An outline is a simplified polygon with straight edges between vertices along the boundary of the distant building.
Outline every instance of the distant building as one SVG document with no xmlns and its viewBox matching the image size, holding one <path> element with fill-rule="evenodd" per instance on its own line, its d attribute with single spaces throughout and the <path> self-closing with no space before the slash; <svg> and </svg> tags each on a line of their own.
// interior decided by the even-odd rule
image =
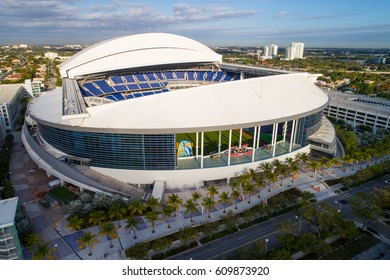
<svg viewBox="0 0 390 280">
<path fill-rule="evenodd" d="M 22 259 L 21 247 L 20 244 L 15 225 L 15 219 L 18 201 L 18 197 L 8 199 L 0 200 L 0 260 L 13 260 Z"/>
<path fill-rule="evenodd" d="M 344 120 L 354 126 L 361 125 L 366 125 L 371 126 L 375 129 L 379 128 L 386 129 L 390 129 L 390 101 L 380 98 L 351 94 L 335 92 L 329 92 L 330 102 L 324 111 L 324 115 Z"/>
<path fill-rule="evenodd" d="M 28 45 L 26 44 L 21 44 L 17 47 L 22 48 L 28 48 Z"/>
<path fill-rule="evenodd" d="M 292 42 L 290 46 L 291 47 L 286 48 L 285 59 L 288 60 L 301 59 L 303 58 L 304 48 L 304 43 L 298 43 Z"/>
<path fill-rule="evenodd" d="M 12 84 L 8 85 L 0 85 L 0 101 L 1 115 L 4 120 L 6 131 L 8 134 L 14 130 L 14 126 L 17 120 L 19 113 L 21 104 L 21 100 L 26 92 L 22 84 Z"/>
<path fill-rule="evenodd" d="M 269 44 L 264 47 L 264 52 L 263 57 L 266 58 L 272 58 L 277 57 L 278 51 L 278 45 L 273 44 Z"/>
<path fill-rule="evenodd" d="M 386 64 L 386 57 L 375 57 L 368 59 L 367 63 L 368 62 L 369 63 L 381 65 L 379 64 Z"/>
<path fill-rule="evenodd" d="M 19 73 L 15 73 L 11 75 L 6 78 L 6 80 L 15 81 L 17 81 L 21 79 L 21 74 Z"/>
<path fill-rule="evenodd" d="M 50 52 L 48 52 L 44 54 L 45 58 L 48 58 L 53 60 L 58 57 L 58 53 Z"/>
<path fill-rule="evenodd" d="M 43 90 L 44 86 L 43 82 L 41 80 L 33 79 L 35 80 L 27 79 L 26 78 L 24 86 L 26 90 L 30 95 L 32 97 L 33 97 L 40 94 Z"/>
</svg>

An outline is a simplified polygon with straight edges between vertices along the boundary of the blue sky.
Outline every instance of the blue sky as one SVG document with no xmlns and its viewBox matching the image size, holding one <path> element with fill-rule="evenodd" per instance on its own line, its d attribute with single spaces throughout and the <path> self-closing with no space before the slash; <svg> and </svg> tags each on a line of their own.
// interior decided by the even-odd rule
<svg viewBox="0 0 390 280">
<path fill-rule="evenodd" d="M 149 32 L 165 32 L 187 36 L 210 46 L 261 46 L 271 43 L 286 46 L 293 41 L 302 41 L 308 47 L 357 47 L 390 48 L 390 0 L 328 0 L 324 1 L 292 0 L 214 0 L 210 1 L 160 0 L 133 1 L 121 0 L 102 1 L 98 0 L 0 0 L 0 44 L 26 43 L 31 44 L 92 44 L 112 37 Z"/>
</svg>

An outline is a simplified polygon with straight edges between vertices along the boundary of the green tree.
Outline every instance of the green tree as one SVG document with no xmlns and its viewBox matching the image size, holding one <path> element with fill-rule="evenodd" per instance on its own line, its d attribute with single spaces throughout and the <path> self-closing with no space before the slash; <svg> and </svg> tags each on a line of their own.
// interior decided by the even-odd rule
<svg viewBox="0 0 390 280">
<path fill-rule="evenodd" d="M 127 209 L 125 207 L 123 203 L 116 203 L 112 205 L 111 205 L 108 212 L 109 217 L 111 220 L 118 221 L 118 228 L 122 227 L 121 226 L 120 221 L 121 220 L 125 217 L 127 213 Z"/>
<path fill-rule="evenodd" d="M 153 241 L 152 248 L 155 251 L 163 251 L 164 256 L 165 258 L 166 250 L 172 245 L 172 241 L 169 239 L 165 237 L 161 238 L 159 238 Z"/>
<path fill-rule="evenodd" d="M 270 253 L 270 259 L 273 260 L 290 260 L 291 258 L 291 253 L 288 249 L 284 248 L 279 248 Z"/>
<path fill-rule="evenodd" d="M 32 247 L 33 246 L 39 243 L 42 243 L 42 240 L 39 234 L 35 232 L 31 232 L 31 233 L 27 235 L 26 240 L 26 246 L 31 248 L 30 249 L 31 251 Z"/>
<path fill-rule="evenodd" d="M 132 230 L 133 231 L 134 239 L 138 239 L 137 238 L 136 234 L 135 229 L 139 230 L 139 227 L 140 221 L 135 218 L 134 216 L 130 216 L 129 218 L 128 216 L 125 227 L 126 230 L 130 230 L 130 234 Z"/>
<path fill-rule="evenodd" d="M 98 210 L 91 213 L 90 212 L 89 219 L 89 223 L 94 226 L 98 226 L 106 221 L 106 213 L 102 210 Z"/>
<path fill-rule="evenodd" d="M 370 194 L 361 192 L 356 194 L 353 197 L 349 198 L 350 206 L 351 204 L 351 209 L 355 216 L 362 221 L 362 227 L 365 228 L 367 223 L 376 221 L 382 214 L 382 210 L 376 205 L 374 197 Z"/>
<path fill-rule="evenodd" d="M 219 196 L 219 198 L 218 202 L 223 204 L 224 208 L 223 213 L 227 212 L 226 211 L 226 205 L 230 205 L 231 203 L 231 198 L 229 194 L 230 193 L 225 192 L 222 192 Z"/>
<path fill-rule="evenodd" d="M 177 212 L 179 207 L 183 204 L 183 200 L 178 195 L 173 193 L 168 198 L 168 205 L 170 205 L 175 209 L 174 216 L 176 217 Z"/>
<path fill-rule="evenodd" d="M 185 228 L 181 228 L 178 233 L 178 237 L 181 242 L 187 245 L 188 248 L 190 244 L 190 243 L 198 238 L 199 234 L 199 232 L 197 228 L 189 227 L 183 227 Z"/>
<path fill-rule="evenodd" d="M 228 210 L 226 214 L 221 216 L 221 222 L 225 225 L 228 230 L 230 230 L 237 227 L 237 226 L 239 222 L 239 216 L 235 214 L 232 210 Z"/>
<path fill-rule="evenodd" d="M 202 231 L 205 235 L 209 236 L 210 239 L 211 237 L 211 236 L 214 232 L 218 231 L 219 227 L 219 226 L 218 222 L 210 222 L 212 223 L 207 223 L 202 226 Z"/>
<path fill-rule="evenodd" d="M 302 170 L 305 164 L 309 161 L 309 157 L 308 157 L 307 153 L 299 153 L 296 155 L 296 159 L 299 161 L 300 165 L 300 167 Z"/>
<path fill-rule="evenodd" d="M 80 249 L 81 251 L 84 247 L 88 246 L 89 252 L 89 254 L 87 255 L 91 256 L 92 254 L 92 248 L 94 247 L 94 243 L 98 243 L 100 241 L 95 237 L 97 237 L 96 234 L 92 234 L 91 232 L 84 232 L 84 234 L 76 240 L 80 243 Z"/>
<path fill-rule="evenodd" d="M 160 207 L 161 204 L 160 203 L 158 199 L 154 197 L 150 197 L 147 202 L 148 203 L 146 203 L 149 208 L 150 208 L 152 212 L 156 212 L 156 208 Z"/>
<path fill-rule="evenodd" d="M 35 260 L 52 260 L 54 259 L 54 255 L 53 254 L 55 250 L 55 247 L 49 247 L 48 243 L 42 241 L 38 243 L 34 249 L 32 259 Z"/>
<path fill-rule="evenodd" d="M 355 238 L 359 235 L 359 231 L 355 224 L 352 220 L 343 220 L 339 227 L 339 234 L 341 238 L 351 240 Z"/>
<path fill-rule="evenodd" d="M 185 208 L 185 214 L 190 213 L 190 218 L 191 224 L 193 221 L 193 214 L 199 212 L 197 206 L 192 199 L 188 199 L 185 204 L 184 206 Z"/>
<path fill-rule="evenodd" d="M 69 218 L 68 219 L 68 223 L 67 227 L 70 228 L 71 228 L 75 231 L 76 231 L 80 230 L 83 226 L 84 224 L 84 220 L 80 217 L 76 215 Z"/>
<path fill-rule="evenodd" d="M 107 234 L 110 238 L 109 237 L 110 244 L 110 248 L 114 247 L 113 246 L 112 241 L 112 239 L 119 238 L 118 233 L 117 233 L 115 225 L 110 223 L 106 223 L 102 225 L 99 231 L 99 234 L 103 236 L 107 236 Z"/>
<path fill-rule="evenodd" d="M 280 178 L 280 183 L 282 187 L 283 184 L 283 177 L 287 175 L 288 175 L 289 171 L 286 165 L 285 164 L 281 164 L 278 168 L 277 170 Z"/>
<path fill-rule="evenodd" d="M 146 208 L 143 202 L 137 199 L 131 201 L 128 206 L 131 215 L 133 215 L 142 216 L 145 211 Z"/>
<path fill-rule="evenodd" d="M 320 163 L 318 161 L 314 160 L 310 160 L 308 164 L 308 167 L 313 170 L 312 171 L 311 177 L 313 177 L 317 170 L 320 166 Z"/>
<path fill-rule="evenodd" d="M 131 259 L 136 260 L 143 260 L 148 256 L 150 248 L 149 247 L 147 243 L 141 242 L 142 243 L 137 243 L 133 246 L 127 249 L 126 252 L 126 256 Z"/>
<path fill-rule="evenodd" d="M 155 226 L 156 222 L 160 219 L 159 214 L 161 213 L 157 212 L 153 212 L 152 211 L 148 212 L 145 216 L 145 218 L 151 223 L 152 227 L 152 233 L 155 233 Z"/>
<path fill-rule="evenodd" d="M 290 169 L 289 169 L 292 174 L 291 179 L 291 183 L 295 182 L 294 181 L 294 177 L 297 176 L 298 172 L 299 174 L 299 167 L 297 163 L 295 162 L 294 162 L 290 165 Z"/>
<path fill-rule="evenodd" d="M 237 189 L 233 189 L 231 195 L 232 199 L 234 199 L 235 201 L 235 209 L 239 208 L 237 207 L 238 201 L 236 200 L 242 198 L 241 197 L 241 194 L 239 190 Z"/>
<path fill-rule="evenodd" d="M 257 197 L 260 198 L 260 194 L 262 189 L 266 187 L 266 185 L 263 178 L 259 176 L 255 178 L 254 183 L 255 189 L 256 189 L 258 193 Z"/>
<path fill-rule="evenodd" d="M 197 192 L 192 193 L 192 199 L 194 202 L 194 203 L 198 205 L 198 201 L 202 196 L 199 191 L 195 191 Z"/>
<path fill-rule="evenodd" d="M 208 197 L 203 198 L 203 200 L 202 204 L 205 208 L 207 212 L 208 210 L 208 218 L 211 218 L 211 214 L 210 216 L 211 211 L 215 205 L 215 201 L 210 197 L 206 196 Z"/>
<path fill-rule="evenodd" d="M 247 182 L 244 186 L 243 190 L 245 195 L 248 195 L 248 204 L 252 203 L 251 202 L 250 200 L 252 195 L 254 194 L 256 190 L 254 186 L 254 185 L 249 182 Z"/>
<path fill-rule="evenodd" d="M 271 192 L 271 184 L 276 182 L 277 180 L 277 176 L 274 172 L 270 171 L 272 172 L 266 172 L 264 175 L 265 179 L 266 178 L 268 182 L 268 192 Z"/>
<path fill-rule="evenodd" d="M 216 186 L 213 185 L 208 188 L 208 192 L 207 194 L 211 197 L 213 201 L 215 201 L 214 196 L 219 194 L 219 192 Z"/>
<path fill-rule="evenodd" d="M 165 220 L 167 224 L 167 227 L 168 229 L 172 227 L 170 225 L 170 221 L 172 214 L 173 212 L 174 214 L 175 209 L 171 206 L 169 205 L 167 205 L 163 207 L 163 211 L 162 212 L 163 216 L 163 220 Z"/>
</svg>

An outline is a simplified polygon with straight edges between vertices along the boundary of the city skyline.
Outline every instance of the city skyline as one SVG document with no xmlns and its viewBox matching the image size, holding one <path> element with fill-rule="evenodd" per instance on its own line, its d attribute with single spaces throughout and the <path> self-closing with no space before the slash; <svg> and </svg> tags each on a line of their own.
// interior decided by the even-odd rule
<svg viewBox="0 0 390 280">
<path fill-rule="evenodd" d="M 390 25 L 387 20 L 386 13 L 390 7 L 390 3 L 386 1 L 376 1 L 369 4 L 360 0 L 352 2 L 330 0 L 326 2 L 298 1 L 273 1 L 263 0 L 254 2 L 246 0 L 236 3 L 230 0 L 198 1 L 195 5 L 188 1 L 128 1 L 116 0 L 108 1 L 94 0 L 75 1 L 45 0 L 24 0 L 16 1 L 6 0 L 0 2 L 0 44 L 16 44 L 25 43 L 34 45 L 51 44 L 92 44 L 112 37 L 151 32 L 164 32 L 187 36 L 210 46 L 260 46 L 272 43 L 285 47 L 294 41 L 304 42 L 307 47 L 390 48 Z"/>
</svg>

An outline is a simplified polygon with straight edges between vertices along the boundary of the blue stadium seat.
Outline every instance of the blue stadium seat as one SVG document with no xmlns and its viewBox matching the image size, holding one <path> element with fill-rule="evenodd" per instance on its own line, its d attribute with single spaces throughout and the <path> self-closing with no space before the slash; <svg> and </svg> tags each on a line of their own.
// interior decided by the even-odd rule
<svg viewBox="0 0 390 280">
<path fill-rule="evenodd" d="M 155 93 L 151 91 L 145 91 L 147 92 L 142 92 L 143 96 L 153 95 Z"/>
<path fill-rule="evenodd" d="M 223 72 L 216 72 L 216 76 L 214 73 L 213 80 L 215 82 L 220 82 L 221 80 L 221 79 L 225 73 Z"/>
<path fill-rule="evenodd" d="M 139 84 L 128 84 L 127 86 L 130 90 L 134 91 L 135 90 L 139 90 L 140 89 L 138 85 Z"/>
<path fill-rule="evenodd" d="M 122 76 L 112 76 L 111 79 L 115 84 L 122 84 L 124 83 L 122 79 Z"/>
<path fill-rule="evenodd" d="M 160 80 L 166 80 L 162 75 L 162 73 L 160 72 L 156 72 L 155 74 L 158 78 Z"/>
<path fill-rule="evenodd" d="M 160 88 L 161 86 L 161 84 L 159 83 L 152 83 L 150 84 L 149 84 L 151 88 Z"/>
<path fill-rule="evenodd" d="M 122 94 L 118 93 L 114 93 L 113 96 L 118 100 L 125 100 L 125 98 Z"/>
<path fill-rule="evenodd" d="M 134 98 L 142 97 L 143 95 L 140 93 L 135 93 L 133 94 Z"/>
<path fill-rule="evenodd" d="M 110 93 L 115 92 L 114 88 L 113 88 L 106 83 L 106 81 L 102 80 L 98 80 L 100 81 L 94 81 L 94 83 L 98 85 L 101 90 L 105 93 Z"/>
<path fill-rule="evenodd" d="M 85 83 L 83 86 L 89 90 L 89 92 L 96 96 L 99 96 L 103 94 L 103 92 L 97 88 L 91 83 Z"/>
<path fill-rule="evenodd" d="M 134 83 L 135 81 L 133 75 L 128 75 L 124 76 L 128 83 Z"/>
<path fill-rule="evenodd" d="M 137 74 L 135 75 L 139 82 L 146 82 L 147 81 L 143 75 L 144 74 Z"/>
<path fill-rule="evenodd" d="M 150 89 L 150 87 L 148 83 L 140 83 L 139 86 L 141 89 Z"/>
<path fill-rule="evenodd" d="M 128 88 L 124 85 L 118 85 L 114 86 L 114 88 L 115 90 L 120 92 L 127 91 L 128 91 Z"/>
<path fill-rule="evenodd" d="M 128 99 L 131 99 L 136 98 L 131 94 L 129 95 L 124 96 Z"/>
<path fill-rule="evenodd" d="M 165 77 L 166 75 L 167 80 L 175 80 L 174 76 L 173 78 L 173 73 L 171 72 L 164 72 Z"/>
<path fill-rule="evenodd" d="M 178 80 L 184 80 L 184 72 L 182 71 L 177 71 L 175 72 Z"/>
<path fill-rule="evenodd" d="M 145 74 L 147 77 L 149 81 L 155 81 L 156 79 L 156 78 L 153 73 L 149 73 Z"/>
<path fill-rule="evenodd" d="M 88 96 L 86 97 L 90 96 L 94 96 L 87 88 L 80 86 L 79 89 L 80 87 L 80 91 L 82 95 L 83 96 Z"/>
<path fill-rule="evenodd" d="M 117 101 L 117 100 L 114 96 L 110 95 L 108 95 L 106 96 L 104 97 L 111 100 Z"/>
<path fill-rule="evenodd" d="M 194 76 L 195 72 L 193 71 L 189 71 L 187 72 L 188 76 L 188 80 L 192 81 L 195 80 Z"/>
</svg>

